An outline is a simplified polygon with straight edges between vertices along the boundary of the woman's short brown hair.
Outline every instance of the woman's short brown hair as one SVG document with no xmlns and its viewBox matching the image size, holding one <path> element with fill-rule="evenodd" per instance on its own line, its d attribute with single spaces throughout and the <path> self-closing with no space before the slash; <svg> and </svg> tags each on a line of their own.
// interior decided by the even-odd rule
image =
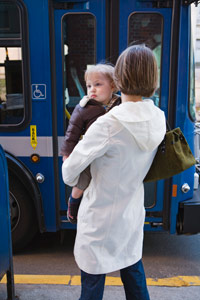
<svg viewBox="0 0 200 300">
<path fill-rule="evenodd" d="M 149 97 L 153 95 L 157 87 L 158 75 L 158 69 L 156 59 L 151 49 L 150 49 L 143 45 L 135 45 L 129 47 L 122 52 L 117 61 L 115 69 L 115 81 L 116 85 L 120 91 L 124 94 L 131 95 L 136 95 L 145 97 Z"/>
</svg>

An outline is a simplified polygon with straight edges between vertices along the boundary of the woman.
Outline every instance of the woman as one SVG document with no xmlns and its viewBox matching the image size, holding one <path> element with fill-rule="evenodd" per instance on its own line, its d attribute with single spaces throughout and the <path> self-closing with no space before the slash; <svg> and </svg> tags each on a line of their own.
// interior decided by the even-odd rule
<svg viewBox="0 0 200 300">
<path fill-rule="evenodd" d="M 154 92 L 157 86 L 158 74 L 156 60 L 151 50 L 144 46 L 131 46 L 124 51 L 117 60 L 115 71 L 115 82 L 121 93 L 122 104 L 114 108 L 94 122 L 88 130 L 83 138 L 74 149 L 71 155 L 63 164 L 62 169 L 63 179 L 66 184 L 73 186 L 77 183 L 80 173 L 90 164 L 92 179 L 83 196 L 78 214 L 77 233 L 74 252 L 76 262 L 81 270 L 82 288 L 80 300 L 101 300 L 103 296 L 105 274 L 119 269 L 124 286 L 127 300 L 148 300 L 149 298 L 142 262 L 143 229 L 145 216 L 144 201 L 144 190 L 143 181 L 150 167 L 158 147 L 166 132 L 164 114 L 159 108 L 155 106 L 152 100 L 143 100 L 142 97 L 150 97 Z"/>
</svg>

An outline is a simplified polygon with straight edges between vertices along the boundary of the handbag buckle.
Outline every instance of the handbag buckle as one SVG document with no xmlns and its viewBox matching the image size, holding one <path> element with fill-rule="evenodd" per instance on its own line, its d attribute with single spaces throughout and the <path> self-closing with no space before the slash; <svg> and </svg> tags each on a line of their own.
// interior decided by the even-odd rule
<svg viewBox="0 0 200 300">
<path fill-rule="evenodd" d="M 165 148 L 166 144 L 165 140 L 164 139 L 160 146 L 161 152 L 163 154 L 164 154 L 166 147 Z"/>
</svg>

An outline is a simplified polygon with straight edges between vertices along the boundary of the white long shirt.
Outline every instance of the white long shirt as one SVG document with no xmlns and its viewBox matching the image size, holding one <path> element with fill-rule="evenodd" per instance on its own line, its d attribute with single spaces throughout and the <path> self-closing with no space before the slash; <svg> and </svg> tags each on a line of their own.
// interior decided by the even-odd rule
<svg viewBox="0 0 200 300">
<path fill-rule="evenodd" d="M 80 174 L 89 164 L 91 168 L 92 179 L 88 187 L 85 191 L 79 209 L 78 216 L 77 233 L 74 251 L 76 261 L 80 269 L 91 274 L 103 274 L 124 268 L 133 264 L 140 260 L 142 256 L 143 234 L 143 229 L 145 216 L 144 201 L 144 191 L 143 180 L 150 167 L 156 152 L 158 146 L 164 137 L 166 130 L 164 113 L 159 108 L 155 106 L 152 100 L 144 100 L 137 102 L 125 102 L 116 107 L 93 123 L 84 136 L 74 149 L 71 155 L 64 162 L 62 168 L 63 181 L 67 184 L 73 186 L 77 183 Z"/>
</svg>

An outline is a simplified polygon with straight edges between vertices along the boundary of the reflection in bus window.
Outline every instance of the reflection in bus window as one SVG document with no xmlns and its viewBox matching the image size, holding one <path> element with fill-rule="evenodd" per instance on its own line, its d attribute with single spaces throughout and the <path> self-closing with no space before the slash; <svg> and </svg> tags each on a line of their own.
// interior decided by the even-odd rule
<svg viewBox="0 0 200 300">
<path fill-rule="evenodd" d="M 64 16 L 62 25 L 63 27 L 63 42 L 64 64 L 64 90 L 65 102 L 67 109 L 71 112 L 75 106 L 86 93 L 84 78 L 84 73 L 87 68 L 91 65 L 95 64 L 96 55 L 95 34 L 96 26 L 96 22 L 95 17 L 91 14 L 87 13 L 83 14 L 77 13 L 67 14 Z"/>
<path fill-rule="evenodd" d="M 160 77 L 161 59 L 162 37 L 163 18 L 160 14 L 150 13 L 132 13 L 129 18 L 129 26 L 128 43 L 129 45 L 140 44 L 144 44 L 153 50 L 154 53 L 157 60 L 159 73 L 158 88 L 152 98 L 157 106 L 159 106 L 160 94 Z"/>
<path fill-rule="evenodd" d="M 195 121 L 196 117 L 195 108 L 195 63 L 194 54 L 193 39 L 192 34 L 191 32 L 190 50 L 190 62 L 189 79 L 190 77 L 189 84 L 189 114 L 192 120 Z"/>
<path fill-rule="evenodd" d="M 0 16 L 5 16 L 2 18 L 0 18 L 0 125 L 9 124 L 18 124 L 22 122 L 24 118 L 24 98 L 23 94 L 22 73 L 22 55 L 21 42 L 22 44 L 20 25 L 20 14 L 18 8 L 16 4 L 12 3 L 0 2 Z"/>
</svg>

